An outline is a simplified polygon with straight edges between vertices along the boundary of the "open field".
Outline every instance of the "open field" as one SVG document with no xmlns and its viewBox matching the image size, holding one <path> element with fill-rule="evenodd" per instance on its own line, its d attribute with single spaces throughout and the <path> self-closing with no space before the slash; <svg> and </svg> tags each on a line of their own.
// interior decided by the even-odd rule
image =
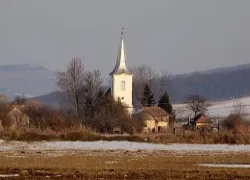
<svg viewBox="0 0 250 180">
<path fill-rule="evenodd" d="M 144 143 L 132 144 L 128 142 L 122 142 L 125 144 L 117 144 L 117 149 L 104 145 L 103 149 L 96 147 L 89 148 L 68 143 L 68 146 L 61 146 L 56 141 L 54 146 L 43 145 L 39 146 L 35 143 L 24 143 L 25 146 L 19 142 L 20 148 L 12 148 L 6 149 L 2 148 L 0 151 L 0 179 L 66 179 L 197 179 L 250 179 L 250 169 L 248 166 L 244 167 L 207 167 L 199 165 L 201 164 L 241 164 L 250 165 L 250 150 L 249 146 L 245 146 L 233 145 L 229 146 L 223 145 L 217 145 L 217 147 L 223 147 L 222 149 L 213 147 L 209 145 L 204 146 L 200 145 L 194 145 L 191 148 L 190 145 L 180 144 L 174 148 L 167 150 L 162 150 L 162 148 L 154 149 L 158 145 L 152 144 L 144 145 Z M 2 142 L 0 147 L 7 147 L 6 144 L 14 142 Z M 80 144 L 86 142 L 73 142 Z M 130 144 L 126 148 L 126 143 Z M 145 148 L 151 146 L 151 149 Z M 54 150 L 55 147 L 61 147 Z M 136 147 L 132 149 L 131 146 Z M 117 142 L 111 142 L 114 144 Z M 12 144 L 10 147 L 14 147 Z"/>
</svg>

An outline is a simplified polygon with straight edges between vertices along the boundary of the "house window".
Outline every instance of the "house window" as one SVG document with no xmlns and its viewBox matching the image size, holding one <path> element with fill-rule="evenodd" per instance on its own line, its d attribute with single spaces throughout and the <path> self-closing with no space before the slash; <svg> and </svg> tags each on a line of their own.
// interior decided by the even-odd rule
<svg viewBox="0 0 250 180">
<path fill-rule="evenodd" d="M 125 81 L 121 81 L 121 91 L 125 91 L 125 85 L 126 87 Z"/>
</svg>

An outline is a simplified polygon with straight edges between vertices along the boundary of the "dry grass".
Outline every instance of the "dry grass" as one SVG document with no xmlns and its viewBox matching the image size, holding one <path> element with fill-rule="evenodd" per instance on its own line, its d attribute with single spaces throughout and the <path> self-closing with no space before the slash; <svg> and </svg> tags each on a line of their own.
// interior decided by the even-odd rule
<svg viewBox="0 0 250 180">
<path fill-rule="evenodd" d="M 6 130 L 0 132 L 0 138 L 6 140 L 34 141 L 47 140 L 72 140 L 70 141 L 80 140 L 84 141 L 91 140 L 97 140 L 101 138 L 98 134 L 94 134 L 90 131 L 87 130 L 65 129 L 57 132 L 50 129 L 41 130 L 41 129 L 34 128 L 30 128 L 28 129 L 22 129 L 10 130 L 6 129 Z"/>
<path fill-rule="evenodd" d="M 0 153 L 0 174 L 7 173 L 16 173 L 20 174 L 20 179 L 44 179 L 49 176 L 52 179 L 57 179 L 59 174 L 61 179 L 197 179 L 250 179 L 250 173 L 249 169 L 225 168 L 209 168 L 197 166 L 197 164 L 202 163 L 250 163 L 250 153 L 245 153 L 223 154 L 210 153 L 194 155 L 188 154 L 175 154 L 175 152 L 163 151 L 156 151 L 152 152 L 146 151 L 138 151 L 134 152 L 126 151 L 77 151 L 73 152 L 12 152 Z"/>
<path fill-rule="evenodd" d="M 166 144 L 169 143 L 179 143 L 202 144 L 250 144 L 250 133 L 234 133 L 230 131 L 222 131 L 219 133 L 205 133 L 207 134 L 196 132 L 186 132 L 175 134 L 170 133 L 160 134 L 137 134 L 125 136 L 118 135 L 112 134 L 108 135 L 95 133 L 89 129 L 87 129 L 83 126 L 77 126 L 72 128 L 66 129 L 62 129 L 59 131 L 55 131 L 47 128 L 47 129 L 42 130 L 38 128 L 23 128 L 14 130 L 6 129 L 0 132 L 0 139 L 9 140 L 37 141 L 43 140 L 54 141 L 77 141 L 75 140 L 84 141 L 94 141 L 98 140 L 115 141 L 113 140 L 122 141 L 149 142 Z"/>
<path fill-rule="evenodd" d="M 165 143 L 163 144 L 172 143 L 181 143 L 202 144 L 250 144 L 250 134 L 248 133 L 243 133 L 239 134 L 228 131 L 223 131 L 219 133 L 207 133 L 205 134 L 197 132 L 187 132 L 179 134 L 158 134 L 144 135 L 146 134 L 139 135 L 145 139 L 145 138 L 150 142 Z"/>
<path fill-rule="evenodd" d="M 90 130 L 84 128 L 80 129 L 63 129 L 57 132 L 50 129 L 43 130 L 35 128 L 25 128 L 23 129 L 18 129 L 14 130 L 6 129 L 2 131 L 0 131 L 0 139 L 7 140 L 29 141 L 39 141 L 43 140 L 52 141 L 77 141 L 75 140 L 84 141 L 94 141 L 101 140 L 112 141 L 116 140 L 121 141 L 128 141 L 143 142 L 144 140 L 142 137 L 134 135 L 128 136 L 113 135 L 109 136 L 94 133 Z"/>
</svg>

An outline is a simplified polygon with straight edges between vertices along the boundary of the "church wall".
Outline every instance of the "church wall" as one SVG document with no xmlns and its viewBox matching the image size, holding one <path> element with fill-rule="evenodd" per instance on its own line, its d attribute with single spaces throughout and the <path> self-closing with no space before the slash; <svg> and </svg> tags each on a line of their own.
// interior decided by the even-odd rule
<svg viewBox="0 0 250 180">
<path fill-rule="evenodd" d="M 118 100 L 118 98 L 126 105 L 130 107 L 132 107 L 132 75 L 128 74 L 114 74 L 113 77 L 113 89 L 112 87 L 113 92 L 112 93 L 115 99 Z M 125 90 L 122 90 L 121 86 L 121 82 L 124 81 L 125 83 Z"/>
</svg>

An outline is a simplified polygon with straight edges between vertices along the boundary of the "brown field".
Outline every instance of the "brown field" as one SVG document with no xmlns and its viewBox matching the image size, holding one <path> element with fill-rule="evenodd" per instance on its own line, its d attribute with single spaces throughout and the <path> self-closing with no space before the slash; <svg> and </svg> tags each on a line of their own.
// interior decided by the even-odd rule
<svg viewBox="0 0 250 180">
<path fill-rule="evenodd" d="M 0 176 L 6 174 L 18 174 L 18 177 L 7 177 L 10 179 L 101 179 L 184 179 L 193 179 L 197 180 L 204 179 L 250 179 L 250 169 L 232 168 L 222 168 L 202 167 L 197 165 L 200 163 L 231 163 L 250 164 L 250 153 L 223 153 L 219 152 L 193 153 L 185 153 L 169 151 L 124 151 L 120 150 L 110 151 L 101 151 L 97 150 L 95 151 L 22 151 L 0 152 Z"/>
</svg>

